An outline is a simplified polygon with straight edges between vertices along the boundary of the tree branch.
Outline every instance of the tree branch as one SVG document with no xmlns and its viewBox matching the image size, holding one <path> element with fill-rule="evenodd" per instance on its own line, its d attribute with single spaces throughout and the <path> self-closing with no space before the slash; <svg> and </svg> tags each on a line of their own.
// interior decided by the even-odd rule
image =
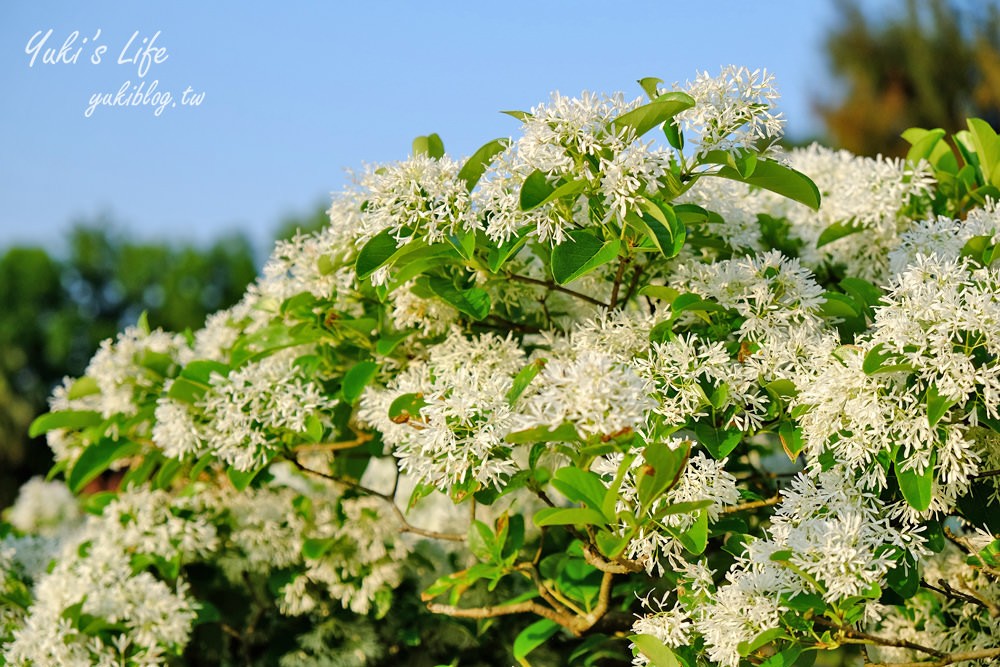
<svg viewBox="0 0 1000 667">
<path fill-rule="evenodd" d="M 392 495 L 380 493 L 353 481 L 342 479 L 308 467 L 303 464 L 294 456 L 287 459 L 300 470 L 367 495 L 381 499 L 387 503 L 400 523 L 402 531 L 433 539 L 456 542 L 465 542 L 466 538 L 464 535 L 431 531 L 414 526 L 407 521 L 405 515 L 396 504 Z"/>
<path fill-rule="evenodd" d="M 782 495 L 778 494 L 770 498 L 762 500 L 748 502 L 722 508 L 720 513 L 725 514 L 734 513 L 747 510 L 761 508 L 776 505 L 782 500 Z"/>
<path fill-rule="evenodd" d="M 630 260 L 627 256 L 621 258 L 614 278 L 609 308 L 613 309 L 617 307 L 620 288 L 625 270 Z"/>
<path fill-rule="evenodd" d="M 840 625 L 822 617 L 817 617 L 813 620 L 818 624 L 836 630 L 839 635 L 838 639 L 839 643 L 856 644 L 877 645 L 908 649 L 943 659 L 948 655 L 944 652 L 905 640 L 888 638 L 873 635 L 844 626 Z"/>
<path fill-rule="evenodd" d="M 865 667 L 944 667 L 951 664 L 964 661 L 975 660 L 983 660 L 993 658 L 1000 657 L 1000 648 L 994 648 L 963 652 L 959 652 L 941 655 L 939 660 L 935 661 L 924 661 L 901 663 L 865 663 Z"/>
<path fill-rule="evenodd" d="M 507 277 L 512 280 L 542 286 L 552 290 L 561 292 L 598 306 L 608 308 L 608 304 L 585 294 L 566 288 L 552 281 L 537 279 L 508 272 Z"/>
</svg>

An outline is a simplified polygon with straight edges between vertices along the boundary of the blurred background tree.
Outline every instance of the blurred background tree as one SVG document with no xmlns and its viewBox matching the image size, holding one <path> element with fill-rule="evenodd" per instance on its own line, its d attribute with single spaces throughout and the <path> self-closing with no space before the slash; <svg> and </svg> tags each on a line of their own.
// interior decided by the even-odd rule
<svg viewBox="0 0 1000 667">
<path fill-rule="evenodd" d="M 70 236 L 65 256 L 54 256 L 42 248 L 10 248 L 0 256 L 0 462 L 0 508 L 11 503 L 20 484 L 33 474 L 44 474 L 52 463 L 43 439 L 31 440 L 26 436 L 29 423 L 46 408 L 49 392 L 63 377 L 80 375 L 102 339 L 113 336 L 123 327 L 135 323 L 142 312 L 146 310 L 151 326 L 174 331 L 199 328 L 207 315 L 238 301 L 257 272 L 253 249 L 246 238 L 238 235 L 222 238 L 204 249 L 193 245 L 135 242 L 104 221 L 75 227 Z"/>
<path fill-rule="evenodd" d="M 996 0 L 905 0 L 889 5 L 887 13 L 877 16 L 866 12 L 860 0 L 837 0 L 839 23 L 832 28 L 825 44 L 831 73 L 839 88 L 839 98 L 819 101 L 816 107 L 827 129 L 829 143 L 865 155 L 905 155 L 908 145 L 898 136 L 909 127 L 943 128 L 950 133 L 965 128 L 966 117 L 980 117 L 997 128 L 1000 123 L 1000 9 Z"/>
</svg>

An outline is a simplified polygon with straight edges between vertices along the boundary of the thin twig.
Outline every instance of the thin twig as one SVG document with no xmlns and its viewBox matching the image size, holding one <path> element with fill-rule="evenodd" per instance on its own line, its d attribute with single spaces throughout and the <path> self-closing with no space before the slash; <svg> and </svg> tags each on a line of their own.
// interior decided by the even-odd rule
<svg viewBox="0 0 1000 667">
<path fill-rule="evenodd" d="M 364 432 L 359 434 L 354 440 L 333 442 L 307 443 L 293 447 L 296 452 L 311 451 L 337 451 L 349 449 L 357 447 L 372 440 L 374 435 Z"/>
<path fill-rule="evenodd" d="M 905 640 L 882 637 L 870 634 L 840 625 L 821 617 L 816 617 L 814 620 L 817 624 L 834 629 L 840 634 L 838 641 L 845 644 L 858 644 L 888 646 L 907 649 L 924 653 L 942 659 L 948 655 L 944 652 Z"/>
<path fill-rule="evenodd" d="M 978 479 L 992 477 L 996 476 L 1000 476 L 1000 468 L 995 470 L 991 470 L 985 471 L 972 475 L 972 479 Z"/>
<path fill-rule="evenodd" d="M 625 269 L 630 260 L 630 258 L 626 256 L 621 258 L 614 278 L 609 308 L 612 309 L 616 308 L 618 304 L 618 296 Z"/>
<path fill-rule="evenodd" d="M 552 281 L 537 279 L 508 272 L 507 277 L 512 280 L 543 286 L 551 290 L 558 291 L 570 295 L 587 302 L 601 307 L 608 308 L 608 304 L 585 294 L 566 288 Z"/>
<path fill-rule="evenodd" d="M 776 505 L 781 501 L 782 497 L 779 493 L 773 497 L 762 500 L 748 502 L 722 508 L 720 513 L 725 514 L 734 513 L 746 510 L 761 508 Z"/>
<path fill-rule="evenodd" d="M 964 661 L 975 660 L 983 660 L 993 658 L 1000 657 L 1000 648 L 994 648 L 992 649 L 984 649 L 972 651 L 944 654 L 936 661 L 924 661 L 901 663 L 865 663 L 865 667 L 944 667 L 951 664 Z"/>
<path fill-rule="evenodd" d="M 643 272 L 645 267 L 637 264 L 628 289 L 622 301 L 622 306 L 628 303 L 634 294 L 638 286 L 639 280 Z"/>
<path fill-rule="evenodd" d="M 552 621 L 571 630 L 574 617 L 560 614 L 552 609 L 529 600 L 521 603 L 471 608 L 462 608 L 457 606 L 434 603 L 428 603 L 427 607 L 430 612 L 461 618 L 483 619 L 522 613 L 532 613 Z"/>
<path fill-rule="evenodd" d="M 302 471 L 328 480 L 364 494 L 378 498 L 387 503 L 400 523 L 402 531 L 433 539 L 457 542 L 465 542 L 467 536 L 458 534 L 444 533 L 422 529 L 409 523 L 406 519 L 405 515 L 396 504 L 392 495 L 381 493 L 355 482 L 337 477 L 309 468 L 293 457 L 289 457 L 289 461 Z"/>
</svg>

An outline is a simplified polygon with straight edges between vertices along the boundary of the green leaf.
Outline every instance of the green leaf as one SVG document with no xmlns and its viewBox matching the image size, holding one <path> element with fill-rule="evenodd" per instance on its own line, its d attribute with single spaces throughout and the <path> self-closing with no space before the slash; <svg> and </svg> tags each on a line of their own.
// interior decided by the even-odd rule
<svg viewBox="0 0 1000 667">
<path fill-rule="evenodd" d="M 708 512 L 703 510 L 698 512 L 696 520 L 687 530 L 680 532 L 677 536 L 683 547 L 693 554 L 698 555 L 704 552 L 707 545 L 708 531 Z"/>
<path fill-rule="evenodd" d="M 894 464 L 895 474 L 901 491 L 905 499 L 910 506 L 919 511 L 926 511 L 929 507 L 931 502 L 934 476 L 933 472 L 935 458 L 932 454 L 930 463 L 919 473 L 913 468 L 903 469 L 898 460 Z"/>
<path fill-rule="evenodd" d="M 696 423 L 693 429 L 699 442 L 704 445 L 711 455 L 718 460 L 728 456 L 742 440 L 743 433 L 737 429 L 730 429 L 718 428 L 710 423 Z"/>
<path fill-rule="evenodd" d="M 571 466 L 559 468 L 552 481 L 553 486 L 570 501 L 581 503 L 603 514 L 602 506 L 607 488 L 596 473 Z"/>
<path fill-rule="evenodd" d="M 434 294 L 464 314 L 469 316 L 478 321 L 483 319 L 489 314 L 491 306 L 489 295 L 485 290 L 475 287 L 464 289 L 457 288 L 449 279 L 433 276 L 428 279 L 428 285 Z"/>
<path fill-rule="evenodd" d="M 846 222 L 837 222 L 832 224 L 825 228 L 818 238 L 815 247 L 819 248 L 845 237 L 864 231 L 866 228 L 860 225 L 853 224 L 851 220 Z"/>
<path fill-rule="evenodd" d="M 637 81 L 637 82 L 650 99 L 655 99 L 658 95 L 658 84 L 663 83 L 663 79 L 652 77 L 646 77 Z"/>
<path fill-rule="evenodd" d="M 560 626 L 552 620 L 546 619 L 541 619 L 530 625 L 518 634 L 515 639 L 512 648 L 515 659 L 522 665 L 528 665 L 525 659 L 529 653 L 544 643 L 558 631 Z"/>
<path fill-rule="evenodd" d="M 526 177 L 519 194 L 519 205 L 522 210 L 529 210 L 537 206 L 553 192 L 556 188 L 550 183 L 546 174 L 540 170 L 535 170 Z"/>
<path fill-rule="evenodd" d="M 439 159 L 445 155 L 445 151 L 443 142 L 438 134 L 434 133 L 424 136 L 419 136 L 414 139 L 412 146 L 414 155 L 426 155 L 435 159 Z"/>
<path fill-rule="evenodd" d="M 635 646 L 649 661 L 650 667 L 680 667 L 676 657 L 670 649 L 661 641 L 654 636 L 643 634 L 637 634 L 629 636 L 629 638 Z"/>
<path fill-rule="evenodd" d="M 230 481 L 238 491 L 244 491 L 262 470 L 267 467 L 266 465 L 246 471 L 241 471 L 231 467 L 226 470 L 227 476 Z"/>
<path fill-rule="evenodd" d="M 801 429 L 788 421 L 782 421 L 779 426 L 779 439 L 784 450 L 789 459 L 794 462 L 798 457 L 803 448 L 805 443 L 803 438 Z"/>
<path fill-rule="evenodd" d="M 569 508 L 545 508 L 538 510 L 534 516 L 534 523 L 540 527 L 558 525 L 604 525 L 608 523 L 607 519 L 598 511 L 587 507 L 573 507 Z"/>
<path fill-rule="evenodd" d="M 580 441 L 581 439 L 572 423 L 566 422 L 553 429 L 544 426 L 540 426 L 511 433 L 507 435 L 505 439 L 508 443 L 515 444 L 523 444 L 541 442 L 557 442 Z"/>
<path fill-rule="evenodd" d="M 689 514 L 708 507 L 714 504 L 714 500 L 705 499 L 704 500 L 688 501 L 684 501 L 665 505 L 659 508 L 653 516 L 654 519 L 658 521 L 669 515 L 684 514 Z"/>
<path fill-rule="evenodd" d="M 522 121 L 522 122 L 528 119 L 533 117 L 533 114 L 524 111 L 516 110 L 507 110 L 499 112 L 501 113 L 515 118 Z"/>
<path fill-rule="evenodd" d="M 545 364 L 544 360 L 539 359 L 528 364 L 522 368 L 514 379 L 511 387 L 506 394 L 506 398 L 509 404 L 513 405 L 543 368 Z"/>
<path fill-rule="evenodd" d="M 63 428 L 73 430 L 78 430 L 99 424 L 103 421 L 103 417 L 96 411 L 79 411 L 69 410 L 46 413 L 36 418 L 29 427 L 29 436 L 33 438 L 55 429 Z"/>
<path fill-rule="evenodd" d="M 562 243 L 553 247 L 551 257 L 551 267 L 554 279 L 560 284 L 566 284 L 617 258 L 621 244 L 617 237 L 604 242 L 589 230 L 573 230 Z"/>
<path fill-rule="evenodd" d="M 83 376 L 74 381 L 67 393 L 67 399 L 74 400 L 100 393 L 100 389 L 95 379 L 89 376 Z"/>
<path fill-rule="evenodd" d="M 304 558 L 310 560 L 317 560 L 321 558 L 332 548 L 336 541 L 334 538 L 311 538 L 304 540 L 301 552 Z"/>
<path fill-rule="evenodd" d="M 786 631 L 782 628 L 772 628 L 761 633 L 749 642 L 740 642 L 737 649 L 740 655 L 744 657 L 764 646 L 780 638 L 787 638 Z"/>
<path fill-rule="evenodd" d="M 743 182 L 749 185 L 771 191 L 803 204 L 815 210 L 819 209 L 821 198 L 820 193 L 814 182 L 804 174 L 772 160 L 764 159 L 758 159 L 751 175 L 744 177 L 734 167 L 724 166 L 718 171 L 718 176 Z"/>
<path fill-rule="evenodd" d="M 967 120 L 972 142 L 978 156 L 981 170 L 985 178 L 989 180 L 995 168 L 1000 162 L 1000 138 L 988 123 L 978 118 L 971 118 Z M 996 185 L 1000 185 L 997 181 L 992 183 Z"/>
<path fill-rule="evenodd" d="M 555 187 L 551 185 L 543 172 L 536 170 L 526 178 L 520 193 L 520 208 L 524 211 L 528 211 L 560 198 L 576 195 L 584 191 L 590 184 L 585 180 L 572 180 Z"/>
<path fill-rule="evenodd" d="M 494 273 L 498 272 L 501 266 L 513 256 L 524 246 L 528 239 L 528 229 L 522 229 L 518 234 L 514 235 L 505 242 L 489 250 L 487 258 L 487 265 L 490 271 Z"/>
<path fill-rule="evenodd" d="M 510 140 L 505 138 L 490 140 L 469 157 L 459 171 L 458 178 L 465 181 L 469 192 L 473 189 L 496 156 L 507 148 L 510 144 Z"/>
<path fill-rule="evenodd" d="M 347 403 L 352 404 L 359 398 L 365 387 L 374 377 L 378 367 L 376 363 L 372 361 L 362 361 L 351 368 L 345 375 L 342 382 L 341 390 L 341 394 Z"/>
<path fill-rule="evenodd" d="M 679 220 L 674 210 L 671 206 L 647 199 L 643 199 L 642 206 L 646 211 L 646 215 L 634 217 L 648 237 L 665 258 L 675 257 L 683 247 L 686 237 L 686 228 Z"/>
<path fill-rule="evenodd" d="M 138 443 L 126 440 L 115 440 L 108 438 L 103 438 L 98 442 L 87 447 L 73 466 L 66 483 L 74 494 L 79 493 L 85 486 L 108 468 L 114 461 L 133 455 L 142 449 Z"/>
<path fill-rule="evenodd" d="M 640 470 L 637 481 L 638 498 L 642 507 L 648 508 L 653 501 L 676 484 L 687 460 L 690 450 L 690 446 L 680 447 L 676 450 L 671 449 L 667 444 L 653 442 L 647 445 L 643 452 L 643 456 L 645 464 Z"/>
<path fill-rule="evenodd" d="M 358 253 L 355 265 L 355 269 L 359 280 L 363 280 L 369 277 L 377 270 L 388 263 L 400 249 L 391 228 L 387 228 L 367 241 Z"/>
<path fill-rule="evenodd" d="M 617 131 L 627 128 L 631 128 L 637 138 L 657 126 L 672 118 L 677 114 L 695 105 L 695 100 L 688 94 L 678 91 L 672 91 L 657 97 L 649 103 L 627 112 L 611 121 L 611 126 Z"/>
<path fill-rule="evenodd" d="M 911 597 L 919 590 L 920 582 L 920 576 L 916 562 L 909 551 L 904 551 L 899 560 L 892 569 L 887 572 L 886 581 L 892 590 L 905 600 Z"/>
<path fill-rule="evenodd" d="M 890 361 L 895 362 L 898 358 L 891 352 L 883 352 L 884 343 L 879 343 L 871 348 L 865 355 L 862 365 L 862 371 L 869 375 L 892 372 L 911 372 L 914 370 L 911 364 L 905 363 L 885 363 Z"/>
<path fill-rule="evenodd" d="M 419 417 L 420 409 L 427 404 L 420 393 L 411 392 L 402 394 L 392 401 L 388 409 L 388 416 L 394 420 L 403 417 Z"/>
<path fill-rule="evenodd" d="M 956 402 L 940 395 L 936 386 L 932 384 L 927 389 L 926 397 L 928 420 L 930 426 L 934 428 L 941 419 Z"/>
</svg>

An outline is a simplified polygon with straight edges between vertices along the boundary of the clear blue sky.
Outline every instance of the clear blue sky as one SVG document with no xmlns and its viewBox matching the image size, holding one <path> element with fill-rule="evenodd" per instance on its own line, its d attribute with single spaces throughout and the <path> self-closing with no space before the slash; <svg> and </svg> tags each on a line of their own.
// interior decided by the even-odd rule
<svg viewBox="0 0 1000 667">
<path fill-rule="evenodd" d="M 680 82 L 730 63 L 769 69 L 776 75 L 790 134 L 800 136 L 816 130 L 809 100 L 829 92 L 820 40 L 835 17 L 832 0 L 592 1 L 472 2 L 403 1 L 258 3 L 245 1 L 55 2 L 9 0 L 0 4 L 0 244 L 39 243 L 57 250 L 72 222 L 107 213 L 128 231 L 142 238 L 208 241 L 227 231 L 243 230 L 263 249 L 283 216 L 307 213 L 349 180 L 344 170 L 406 157 L 413 136 L 438 131 L 453 156 L 467 155 L 489 139 L 514 133 L 517 122 L 497 111 L 530 108 L 554 91 L 575 95 L 584 90 L 640 92 L 635 80 L 649 75 Z M 159 117 L 154 106 L 98 107 L 86 118 L 92 95 L 118 92 L 126 82 L 173 95 Z M 80 34 L 62 57 L 68 60 L 80 48 L 76 63 L 43 64 L 46 48 L 56 57 L 73 30 Z M 134 52 L 159 31 L 148 57 L 161 56 L 141 76 Z M 200 106 L 185 106 L 180 98 L 186 87 L 205 94 Z M 36 45 L 50 28 L 52 32 L 29 68 L 29 46 Z"/>
</svg>

